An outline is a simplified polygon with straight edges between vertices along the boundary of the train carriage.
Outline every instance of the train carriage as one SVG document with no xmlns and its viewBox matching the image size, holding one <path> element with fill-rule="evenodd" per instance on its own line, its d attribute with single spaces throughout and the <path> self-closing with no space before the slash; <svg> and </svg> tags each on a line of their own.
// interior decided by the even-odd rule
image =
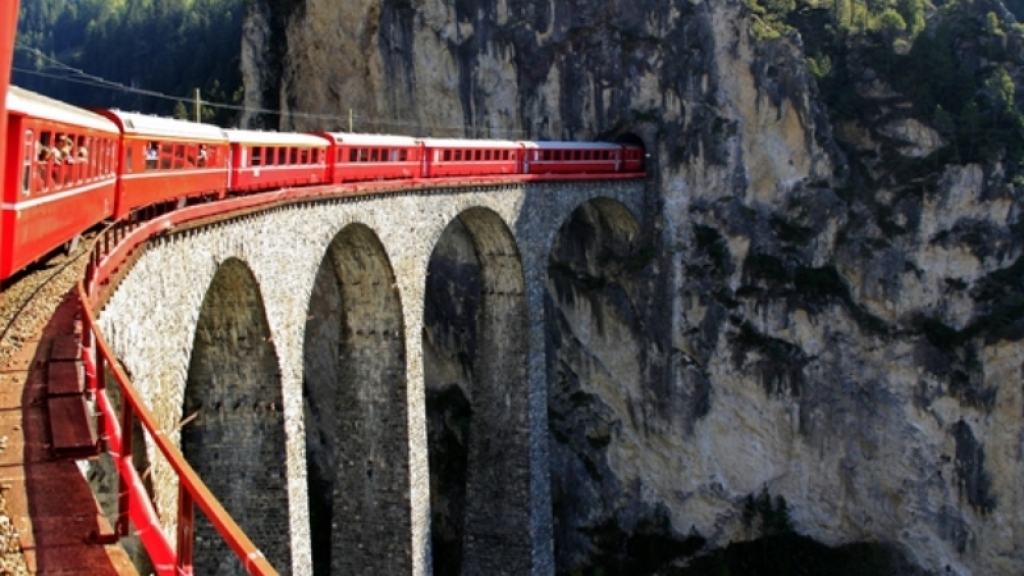
<svg viewBox="0 0 1024 576">
<path fill-rule="evenodd" d="M 4 279 L 62 245 L 75 239 L 77 235 L 111 216 L 115 205 L 117 150 L 120 133 L 117 125 L 101 115 L 12 86 L 7 91 L 8 124 L 2 210 L 2 249 L 0 253 L 0 279 Z"/>
<path fill-rule="evenodd" d="M 416 179 L 422 176 L 423 145 L 413 137 L 387 135 L 340 133 L 319 133 L 333 143 L 329 160 L 331 181 L 336 183 L 393 179 Z"/>
<path fill-rule="evenodd" d="M 328 183 L 327 153 L 330 143 L 325 137 L 309 134 L 283 133 L 246 130 L 225 130 L 231 146 L 231 171 L 230 188 L 232 192 L 249 192 L 286 187 Z"/>
<path fill-rule="evenodd" d="M 226 194 L 228 181 L 228 142 L 223 130 L 217 126 L 116 110 L 97 110 L 118 124 L 123 134 L 119 156 L 119 185 L 114 215 L 119 219 L 126 217 L 139 208 L 166 203 L 182 203 L 190 198 L 209 197 L 222 197 Z"/>
<path fill-rule="evenodd" d="M 601 142 L 540 142 L 523 142 L 526 149 L 523 172 L 531 174 L 580 174 L 614 172 L 622 171 L 624 164 L 621 156 L 622 146 L 617 144 Z"/>
<path fill-rule="evenodd" d="M 424 164 L 423 177 L 444 177 L 486 175 L 520 174 L 523 155 L 523 146 L 520 142 L 497 140 L 438 139 L 426 138 L 419 141 L 424 145 L 426 154 Z"/>
<path fill-rule="evenodd" d="M 643 147 L 636 145 L 625 144 L 621 145 L 622 151 L 623 165 L 621 171 L 629 173 L 643 173 L 645 169 L 645 151 Z"/>
</svg>

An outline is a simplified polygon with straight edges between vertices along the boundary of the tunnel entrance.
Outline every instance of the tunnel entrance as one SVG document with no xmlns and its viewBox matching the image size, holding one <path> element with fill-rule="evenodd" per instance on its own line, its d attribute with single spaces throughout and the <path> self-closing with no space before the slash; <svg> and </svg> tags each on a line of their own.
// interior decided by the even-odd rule
<svg viewBox="0 0 1024 576">
<path fill-rule="evenodd" d="M 306 431 L 306 454 L 313 574 L 407 574 L 411 572 L 411 522 L 409 484 L 406 360 L 401 306 L 392 268 L 381 242 L 369 228 L 356 224 L 344 228 L 330 245 L 320 265 L 308 307 L 304 345 L 304 404 Z"/>
<path fill-rule="evenodd" d="M 435 576 L 454 576 L 462 574 L 529 573 L 530 562 L 527 356 L 527 317 L 522 264 L 513 236 L 502 220 L 490 210 L 475 208 L 462 213 L 447 226 L 430 257 L 425 291 L 423 349 L 431 494 L 431 541 Z"/>
<path fill-rule="evenodd" d="M 204 298 L 196 329 L 183 406 L 181 445 L 184 456 L 231 516 L 282 574 L 290 573 L 291 566 L 285 441 L 280 372 L 258 285 L 249 268 L 239 260 L 229 259 L 220 266 Z M 194 540 L 194 568 L 196 574 L 225 575 L 243 575 L 248 572 L 206 518 L 198 512 Z"/>
</svg>

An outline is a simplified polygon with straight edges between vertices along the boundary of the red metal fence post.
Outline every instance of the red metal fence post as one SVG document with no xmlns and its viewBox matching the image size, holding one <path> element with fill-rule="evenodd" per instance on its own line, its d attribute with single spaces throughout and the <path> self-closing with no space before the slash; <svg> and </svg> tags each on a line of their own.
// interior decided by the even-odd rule
<svg viewBox="0 0 1024 576">
<path fill-rule="evenodd" d="M 194 539 L 194 504 L 192 498 L 185 484 L 179 481 L 178 511 L 177 526 L 177 559 L 176 568 L 179 576 L 190 576 L 194 573 L 192 564 Z"/>
<path fill-rule="evenodd" d="M 120 454 L 116 456 L 122 461 L 122 466 L 133 466 L 132 457 L 133 431 L 133 411 L 129 402 L 122 397 L 120 401 L 121 421 L 121 437 Z M 131 504 L 130 493 L 131 487 L 128 480 L 124 474 L 119 474 L 118 515 L 116 530 L 119 536 L 124 537 L 129 535 L 130 508 Z"/>
</svg>

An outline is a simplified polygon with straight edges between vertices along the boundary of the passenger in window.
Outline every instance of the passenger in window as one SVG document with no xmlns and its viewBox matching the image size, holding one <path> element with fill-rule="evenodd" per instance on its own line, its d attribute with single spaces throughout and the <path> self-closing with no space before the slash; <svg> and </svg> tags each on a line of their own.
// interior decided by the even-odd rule
<svg viewBox="0 0 1024 576">
<path fill-rule="evenodd" d="M 155 169 L 157 164 L 158 156 L 158 146 L 157 142 L 153 141 L 148 144 L 146 151 L 146 169 Z"/>
<path fill-rule="evenodd" d="M 58 135 L 58 144 L 55 156 L 55 161 L 66 163 L 74 163 L 73 146 L 73 141 L 69 136 L 65 134 Z"/>
<path fill-rule="evenodd" d="M 199 148 L 197 159 L 197 165 L 200 167 L 205 167 L 207 163 L 207 148 L 205 144 L 201 144 Z"/>
<path fill-rule="evenodd" d="M 52 162 L 55 160 L 54 149 L 46 144 L 41 144 L 37 143 L 37 147 L 38 151 L 37 156 L 37 161 L 42 163 L 45 162 Z"/>
<path fill-rule="evenodd" d="M 86 145 L 86 141 L 84 136 L 79 136 L 76 151 L 76 155 L 79 162 L 88 162 L 88 149 Z"/>
</svg>

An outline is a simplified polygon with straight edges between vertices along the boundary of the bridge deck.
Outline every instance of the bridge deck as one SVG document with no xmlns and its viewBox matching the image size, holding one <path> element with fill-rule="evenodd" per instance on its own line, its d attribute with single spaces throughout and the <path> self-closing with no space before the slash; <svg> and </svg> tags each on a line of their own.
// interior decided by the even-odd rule
<svg viewBox="0 0 1024 576">
<path fill-rule="evenodd" d="M 122 546 L 115 544 L 103 544 L 104 537 L 113 533 L 82 473 L 73 459 L 56 457 L 53 452 L 47 400 L 46 373 L 47 360 L 59 335 L 74 332 L 75 302 L 69 299 L 62 304 L 42 332 L 34 337 L 5 365 L 0 367 L 0 477 L 3 483 L 0 487 L 6 500 L 7 513 L 18 535 L 25 562 L 30 573 L 67 575 L 84 574 L 100 576 L 138 575 Z"/>
</svg>

